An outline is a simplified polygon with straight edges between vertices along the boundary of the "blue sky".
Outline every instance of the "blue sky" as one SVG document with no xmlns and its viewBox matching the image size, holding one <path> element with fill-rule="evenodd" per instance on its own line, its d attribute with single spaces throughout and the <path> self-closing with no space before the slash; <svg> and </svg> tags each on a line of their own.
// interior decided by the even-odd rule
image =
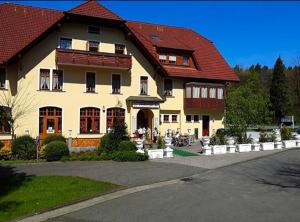
<svg viewBox="0 0 300 222">
<path fill-rule="evenodd" d="M 246 67 L 254 63 L 259 63 L 264 65 L 273 66 L 275 59 L 280 55 L 283 59 L 286 65 L 295 65 L 300 59 L 300 2 L 275 1 L 271 2 L 248 1 L 244 2 L 227 2 L 177 1 L 102 1 L 101 3 L 125 19 L 142 21 L 186 27 L 191 28 L 213 41 L 226 59 L 232 67 L 236 64 Z M 36 1 L 16 1 L 16 3 L 67 10 L 81 3 L 83 1 L 54 1 L 50 2 Z"/>
</svg>

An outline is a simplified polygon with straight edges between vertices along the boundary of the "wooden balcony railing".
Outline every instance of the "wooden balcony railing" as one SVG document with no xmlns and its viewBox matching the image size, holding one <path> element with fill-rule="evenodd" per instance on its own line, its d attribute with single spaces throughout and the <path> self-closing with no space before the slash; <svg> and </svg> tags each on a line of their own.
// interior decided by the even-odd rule
<svg viewBox="0 0 300 222">
<path fill-rule="evenodd" d="M 67 49 L 63 49 L 57 48 L 56 51 L 56 63 L 59 65 L 66 65 L 87 66 L 103 68 L 109 68 L 129 70 L 132 66 L 132 59 L 130 55 L 120 55 L 111 53 L 95 52 L 85 51 L 81 50 Z"/>
<path fill-rule="evenodd" d="M 202 108 L 206 109 L 210 109 L 223 110 L 224 108 L 224 100 L 220 99 L 201 98 L 200 98 L 185 98 L 184 101 L 184 108 L 193 109 L 193 108 L 197 108 L 202 109 Z"/>
</svg>

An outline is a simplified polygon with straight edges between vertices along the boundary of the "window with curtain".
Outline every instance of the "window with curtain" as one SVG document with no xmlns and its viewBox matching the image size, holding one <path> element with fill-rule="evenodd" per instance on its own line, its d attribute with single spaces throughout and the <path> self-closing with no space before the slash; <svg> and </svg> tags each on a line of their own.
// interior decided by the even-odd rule
<svg viewBox="0 0 300 222">
<path fill-rule="evenodd" d="M 120 88 L 121 86 L 120 75 L 116 74 L 113 74 L 112 77 L 112 93 L 115 94 L 119 94 L 121 93 Z"/>
<path fill-rule="evenodd" d="M 72 39 L 68 38 L 60 38 L 60 48 L 65 49 L 72 49 Z"/>
<path fill-rule="evenodd" d="M 216 98 L 216 88 L 210 88 L 210 98 Z"/>
<path fill-rule="evenodd" d="M 87 72 L 86 75 L 86 92 L 95 92 L 95 73 L 91 72 Z"/>
<path fill-rule="evenodd" d="M 40 90 L 50 90 L 50 69 L 40 69 Z"/>
<path fill-rule="evenodd" d="M 121 44 L 115 44 L 115 54 L 121 54 L 121 55 L 125 54 L 125 45 Z"/>
<path fill-rule="evenodd" d="M 169 55 L 169 63 L 172 64 L 176 64 L 176 55 Z"/>
<path fill-rule="evenodd" d="M 183 65 L 189 65 L 189 56 L 183 56 Z"/>
<path fill-rule="evenodd" d="M 63 87 L 63 71 L 61 70 L 53 70 L 52 77 L 52 90 L 58 91 L 62 91 Z"/>
<path fill-rule="evenodd" d="M 164 54 L 160 54 L 159 57 L 159 61 L 162 63 L 166 63 L 167 56 Z"/>
<path fill-rule="evenodd" d="M 167 96 L 172 96 L 172 90 L 173 86 L 172 81 L 171 79 L 164 79 L 164 95 Z"/>
<path fill-rule="evenodd" d="M 222 88 L 218 88 L 218 99 L 223 99 L 224 90 Z"/>
<path fill-rule="evenodd" d="M 163 115 L 163 121 L 165 122 L 169 122 L 169 115 Z"/>
<path fill-rule="evenodd" d="M 88 50 L 92 52 L 98 52 L 99 50 L 99 42 L 97 41 L 89 41 L 88 44 Z"/>
<path fill-rule="evenodd" d="M 99 133 L 100 131 L 100 109 L 91 107 L 87 107 L 85 108 L 81 108 L 80 111 L 80 133 L 84 134 L 89 133 Z"/>
<path fill-rule="evenodd" d="M 145 76 L 141 76 L 140 79 L 140 95 L 148 95 L 148 77 Z"/>
<path fill-rule="evenodd" d="M 6 75 L 6 71 L 5 68 L 0 68 L 0 88 L 5 88 Z"/>
<path fill-rule="evenodd" d="M 204 87 L 202 88 L 201 89 L 201 98 L 207 98 L 207 90 L 209 90 L 205 87 Z"/>
<path fill-rule="evenodd" d="M 191 87 L 186 87 L 186 98 L 191 98 Z"/>
<path fill-rule="evenodd" d="M 177 115 L 172 115 L 172 122 L 178 122 L 177 117 Z"/>
<path fill-rule="evenodd" d="M 193 98 L 200 98 L 199 93 L 200 95 L 200 87 L 195 86 L 194 88 L 193 86 Z"/>
</svg>

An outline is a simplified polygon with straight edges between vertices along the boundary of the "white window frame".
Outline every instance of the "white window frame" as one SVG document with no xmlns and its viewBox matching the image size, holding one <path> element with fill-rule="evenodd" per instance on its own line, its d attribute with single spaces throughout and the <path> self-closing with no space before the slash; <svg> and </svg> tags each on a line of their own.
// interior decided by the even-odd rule
<svg viewBox="0 0 300 222">
<path fill-rule="evenodd" d="M 85 72 L 85 76 L 84 91 L 85 93 L 89 93 L 92 94 L 97 93 L 97 89 L 96 91 L 97 87 L 97 72 L 93 71 L 87 71 Z M 87 80 L 87 73 L 94 73 L 95 75 L 95 91 L 93 92 L 89 92 L 86 90 Z"/>
<path fill-rule="evenodd" d="M 200 86 L 193 86 L 192 89 L 193 87 L 192 94 L 192 98 L 200 99 L 198 98 L 200 98 L 201 90 Z M 199 89 L 198 90 L 198 94 L 195 95 L 195 88 Z"/>
<path fill-rule="evenodd" d="M 188 123 L 193 123 L 193 118 L 194 120 L 193 115 L 194 114 L 186 114 L 185 117 L 185 122 Z M 187 116 L 191 116 L 191 121 L 187 121 Z"/>
<path fill-rule="evenodd" d="M 139 77 L 139 85 L 138 90 L 139 88 L 138 95 L 147 96 L 149 95 L 149 77 L 146 75 L 142 75 L 140 76 Z M 147 77 L 147 94 L 141 94 L 141 78 L 143 77 Z"/>
<path fill-rule="evenodd" d="M 174 123 L 178 123 L 179 122 L 178 118 L 179 120 L 179 115 L 177 114 L 170 114 L 170 122 Z M 176 116 L 176 121 L 174 121 L 172 120 L 172 116 Z"/>
<path fill-rule="evenodd" d="M 50 92 L 64 92 L 64 87 L 65 83 L 64 76 L 65 78 L 65 73 L 64 69 L 52 68 L 40 67 L 38 70 L 37 87 L 37 91 Z M 49 76 L 50 80 L 49 84 L 50 84 L 49 86 L 49 90 L 41 90 L 40 87 L 40 70 L 42 69 L 48 69 L 50 71 Z M 53 70 L 62 70 L 63 74 L 62 90 L 53 90 Z"/>
<path fill-rule="evenodd" d="M 192 98 L 192 86 L 186 86 L 185 89 L 185 98 Z M 187 89 L 190 88 L 190 96 L 188 97 L 187 93 Z"/>
<path fill-rule="evenodd" d="M 167 61 L 167 55 L 165 54 L 159 54 L 159 59 L 160 63 L 162 59 L 164 62 L 161 63 L 164 63 L 164 65 Z"/>
<path fill-rule="evenodd" d="M 182 60 L 183 58 L 182 63 L 182 65 L 187 66 L 191 65 L 190 64 L 190 60 L 189 62 L 190 59 L 190 56 L 183 55 Z M 187 58 L 187 64 L 184 64 L 184 58 Z"/>
<path fill-rule="evenodd" d="M 216 97 L 216 92 L 217 92 L 216 88 L 210 88 L 209 91 L 209 98 L 215 99 Z M 211 93 L 214 91 L 214 94 Z"/>
<path fill-rule="evenodd" d="M 113 53 L 116 54 L 115 51 L 116 53 L 116 45 L 124 45 L 124 54 L 119 54 L 122 55 L 127 55 L 127 51 L 126 44 L 125 43 L 115 42 L 113 43 L 114 49 Z"/>
<path fill-rule="evenodd" d="M 58 48 L 64 49 L 66 48 L 61 48 L 60 46 L 61 44 L 60 43 L 62 38 L 69 39 L 71 39 L 71 48 L 69 49 L 73 49 L 73 39 L 70 37 L 65 36 L 61 36 L 59 37 Z"/>
<path fill-rule="evenodd" d="M 90 51 L 89 46 L 90 48 L 90 42 L 98 42 L 98 51 L 97 52 L 101 51 L 100 50 L 100 41 L 99 40 L 89 39 L 87 41 L 87 51 L 91 52 L 95 52 L 94 51 Z"/>
<path fill-rule="evenodd" d="M 221 99 L 220 100 L 224 99 L 224 89 L 222 88 L 218 88 L 217 93 L 217 99 Z M 220 98 L 219 94 L 220 96 L 219 92 L 222 91 L 222 95 Z"/>
<path fill-rule="evenodd" d="M 119 75 L 120 77 L 120 93 L 119 94 L 122 94 L 122 75 L 118 73 L 112 73 L 111 76 L 111 93 L 113 94 L 117 94 L 119 93 L 113 93 L 112 85 L 113 81 L 112 82 L 113 78 L 112 80 L 113 75 Z"/>
<path fill-rule="evenodd" d="M 176 64 L 177 60 L 177 58 L 176 54 L 169 54 L 168 58 L 169 57 L 168 59 L 169 63 L 170 64 Z"/>
<path fill-rule="evenodd" d="M 174 86 L 173 79 L 166 78 L 168 79 L 166 80 L 171 80 L 172 90 L 171 91 L 171 95 L 165 95 L 165 89 L 166 91 L 165 86 L 165 81 L 166 79 L 163 80 L 163 81 L 164 95 L 167 96 L 173 96 L 173 90 Z"/>
<path fill-rule="evenodd" d="M 50 91 L 59 92 L 63 92 L 64 90 L 64 69 L 60 69 L 54 68 L 56 69 L 51 69 L 50 72 L 50 79 L 51 77 L 50 81 L 51 89 Z M 53 90 L 53 71 L 55 70 L 61 70 L 62 72 L 62 90 Z"/>
<path fill-rule="evenodd" d="M 208 98 L 208 87 L 201 87 L 201 98 L 206 98 L 204 99 Z M 203 96 L 204 92 L 205 89 L 206 94 L 205 92 L 205 96 Z"/>
</svg>

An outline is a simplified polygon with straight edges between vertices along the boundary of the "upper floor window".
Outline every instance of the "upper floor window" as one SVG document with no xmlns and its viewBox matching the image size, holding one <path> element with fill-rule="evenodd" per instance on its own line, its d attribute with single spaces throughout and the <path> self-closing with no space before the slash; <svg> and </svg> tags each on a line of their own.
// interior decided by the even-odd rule
<svg viewBox="0 0 300 222">
<path fill-rule="evenodd" d="M 95 73 L 91 72 L 87 72 L 86 75 L 86 92 L 95 92 Z"/>
<path fill-rule="evenodd" d="M 119 94 L 121 93 L 120 89 L 121 85 L 121 81 L 120 76 L 119 74 L 113 74 L 112 77 L 112 93 L 115 94 Z"/>
<path fill-rule="evenodd" d="M 172 122 L 178 122 L 177 117 L 178 119 L 178 115 L 172 115 L 171 118 L 172 118 Z"/>
<path fill-rule="evenodd" d="M 210 88 L 210 98 L 216 98 L 216 88 Z"/>
<path fill-rule="evenodd" d="M 207 98 L 207 89 L 208 88 L 204 87 L 202 88 L 201 89 L 201 97 L 203 98 Z"/>
<path fill-rule="evenodd" d="M 99 26 L 89 25 L 88 28 L 88 33 L 95 34 L 100 34 L 100 27 Z"/>
<path fill-rule="evenodd" d="M 191 122 L 192 120 L 192 115 L 186 115 L 186 122 Z"/>
<path fill-rule="evenodd" d="M 68 38 L 60 38 L 60 48 L 65 49 L 72 49 L 72 39 Z"/>
<path fill-rule="evenodd" d="M 148 77 L 144 76 L 141 76 L 140 79 L 140 95 L 147 95 L 148 93 Z"/>
<path fill-rule="evenodd" d="M 81 108 L 80 111 L 80 133 L 99 133 L 100 125 L 100 109 L 91 107 L 86 107 L 88 108 Z"/>
<path fill-rule="evenodd" d="M 164 79 L 164 95 L 167 96 L 172 96 L 172 90 L 173 86 L 172 81 L 171 79 Z"/>
<path fill-rule="evenodd" d="M 169 115 L 163 115 L 163 122 L 169 122 Z"/>
<path fill-rule="evenodd" d="M 115 44 L 115 54 L 125 54 L 125 45 L 121 44 Z"/>
<path fill-rule="evenodd" d="M 63 71 L 61 70 L 53 70 L 52 79 L 52 90 L 61 91 L 63 90 Z"/>
<path fill-rule="evenodd" d="M 223 99 L 223 96 L 224 92 L 223 88 L 218 88 L 218 99 Z"/>
<path fill-rule="evenodd" d="M 97 41 L 89 41 L 88 44 L 88 51 L 97 52 L 99 51 L 99 42 Z"/>
<path fill-rule="evenodd" d="M 194 115 L 193 118 L 194 122 L 199 122 L 199 115 Z"/>
<path fill-rule="evenodd" d="M 191 93 L 192 89 L 191 91 L 192 88 L 190 87 L 186 87 L 186 98 L 191 98 Z"/>
<path fill-rule="evenodd" d="M 172 64 L 176 64 L 176 55 L 169 55 L 169 63 Z"/>
<path fill-rule="evenodd" d="M 189 65 L 189 56 L 183 56 L 183 65 Z"/>
<path fill-rule="evenodd" d="M 162 63 L 166 63 L 167 57 L 165 54 L 160 54 L 159 57 L 159 61 Z"/>
<path fill-rule="evenodd" d="M 50 90 L 50 69 L 40 69 L 40 90 Z"/>
<path fill-rule="evenodd" d="M 193 98 L 200 98 L 200 87 L 194 86 L 193 89 Z"/>
<path fill-rule="evenodd" d="M 5 88 L 6 75 L 6 71 L 5 68 L 0 68 L 0 89 L 3 88 L 1 89 Z"/>
</svg>

